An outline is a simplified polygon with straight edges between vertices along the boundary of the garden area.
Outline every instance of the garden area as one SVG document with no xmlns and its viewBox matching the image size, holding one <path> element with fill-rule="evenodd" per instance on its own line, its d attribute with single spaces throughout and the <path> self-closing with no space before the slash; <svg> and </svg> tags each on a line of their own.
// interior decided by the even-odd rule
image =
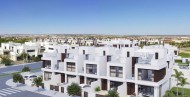
<svg viewBox="0 0 190 97">
<path fill-rule="evenodd" d="M 183 58 L 190 58 L 190 53 L 180 52 L 182 53 L 177 54 Z"/>
<path fill-rule="evenodd" d="M 178 92 L 179 90 L 178 95 L 179 93 L 178 97 L 190 97 L 190 89 L 182 88 L 178 88 Z M 166 91 L 166 95 L 165 93 L 164 97 L 177 97 L 177 87 L 174 87 L 170 90 Z M 183 93 L 184 93 L 184 94 L 183 95 Z"/>
<path fill-rule="evenodd" d="M 175 63 L 178 63 L 179 66 L 189 66 L 189 62 L 187 62 L 183 63 L 182 60 L 175 60 Z"/>
</svg>

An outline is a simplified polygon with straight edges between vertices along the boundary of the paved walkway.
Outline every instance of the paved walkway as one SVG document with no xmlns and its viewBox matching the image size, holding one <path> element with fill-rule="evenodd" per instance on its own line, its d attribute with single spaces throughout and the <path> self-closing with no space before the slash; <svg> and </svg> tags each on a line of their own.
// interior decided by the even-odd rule
<svg viewBox="0 0 190 97">
<path fill-rule="evenodd" d="M 11 80 L 13 79 L 9 79 L 6 83 L 6 85 L 10 86 L 11 88 L 9 89 L 13 90 L 14 89 L 20 91 L 28 91 L 37 93 L 48 96 L 53 97 L 71 97 L 66 94 L 54 91 L 51 90 L 39 89 L 39 91 L 37 87 L 32 87 L 21 84 L 18 84 L 18 85 Z"/>
</svg>

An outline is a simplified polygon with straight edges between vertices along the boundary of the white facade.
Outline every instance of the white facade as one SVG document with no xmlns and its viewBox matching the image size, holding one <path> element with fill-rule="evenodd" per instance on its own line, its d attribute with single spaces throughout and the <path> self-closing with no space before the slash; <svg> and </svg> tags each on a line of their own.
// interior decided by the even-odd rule
<svg viewBox="0 0 190 97">
<path fill-rule="evenodd" d="M 141 95 L 152 97 L 162 97 L 165 93 L 165 91 L 171 88 L 170 84 L 170 80 L 172 69 L 174 62 L 173 60 L 175 56 L 174 49 L 169 46 L 155 45 L 157 46 L 146 46 L 142 49 L 135 45 L 130 46 L 128 47 L 120 46 L 120 48 L 107 46 L 108 47 L 75 46 L 75 47 L 67 45 L 60 46 L 52 46 L 53 50 L 48 50 L 44 53 L 42 58 L 43 62 L 43 66 L 42 68 L 43 72 L 43 76 L 45 88 L 62 92 L 67 93 L 67 86 L 74 82 L 82 85 L 83 84 L 91 86 L 83 88 L 82 97 L 95 97 L 98 95 L 105 95 L 108 90 L 115 88 L 118 92 L 121 97 L 126 97 L 135 94 L 139 96 Z M 94 89 L 99 86 L 101 91 L 96 93 Z"/>
</svg>

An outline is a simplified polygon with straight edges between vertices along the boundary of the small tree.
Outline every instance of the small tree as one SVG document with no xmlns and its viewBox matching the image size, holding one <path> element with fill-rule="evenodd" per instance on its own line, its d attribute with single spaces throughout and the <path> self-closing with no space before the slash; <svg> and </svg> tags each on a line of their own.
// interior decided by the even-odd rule
<svg viewBox="0 0 190 97">
<path fill-rule="evenodd" d="M 17 83 L 17 86 L 19 82 L 20 83 L 24 80 L 21 74 L 17 73 L 14 73 L 13 76 L 13 82 L 16 83 Z"/>
<path fill-rule="evenodd" d="M 12 64 L 12 60 L 8 57 L 6 56 L 2 57 L 1 58 L 1 63 L 4 64 L 6 65 L 4 66 L 8 66 Z"/>
<path fill-rule="evenodd" d="M 28 53 L 24 52 L 23 51 L 20 55 L 21 59 L 25 61 L 26 62 L 28 58 L 28 56 L 30 56 Z"/>
<path fill-rule="evenodd" d="M 190 84 L 187 82 L 187 78 L 183 78 L 183 76 L 180 80 L 180 83 L 177 84 L 183 87 L 183 96 L 184 94 L 184 86 Z"/>
<path fill-rule="evenodd" d="M 42 84 L 42 77 L 38 77 L 33 79 L 33 83 L 38 89 L 39 91 L 39 86 L 42 86 L 43 82 Z"/>
<path fill-rule="evenodd" d="M 81 95 L 81 87 L 76 83 L 72 83 L 71 85 L 67 87 L 67 91 L 69 96 Z"/>
<path fill-rule="evenodd" d="M 179 82 L 184 74 L 181 72 L 180 72 L 176 69 L 174 69 L 175 72 L 176 73 L 171 76 L 174 77 L 175 77 L 177 81 L 177 97 L 178 97 L 178 88 Z"/>
<path fill-rule="evenodd" d="M 108 97 L 119 97 L 119 94 L 116 89 L 111 89 L 113 90 L 109 90 L 107 95 L 105 96 Z"/>
<path fill-rule="evenodd" d="M 30 68 L 28 66 L 24 66 L 24 69 L 23 67 L 22 72 L 26 72 L 30 71 Z"/>
</svg>

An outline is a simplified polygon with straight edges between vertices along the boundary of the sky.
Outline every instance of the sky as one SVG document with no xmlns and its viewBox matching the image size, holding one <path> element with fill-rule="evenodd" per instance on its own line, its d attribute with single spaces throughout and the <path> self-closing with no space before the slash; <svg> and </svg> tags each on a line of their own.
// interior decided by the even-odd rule
<svg viewBox="0 0 190 97">
<path fill-rule="evenodd" d="M 0 34 L 98 34 L 121 35 L 190 35 L 190 0 L 0 0 Z"/>
</svg>

